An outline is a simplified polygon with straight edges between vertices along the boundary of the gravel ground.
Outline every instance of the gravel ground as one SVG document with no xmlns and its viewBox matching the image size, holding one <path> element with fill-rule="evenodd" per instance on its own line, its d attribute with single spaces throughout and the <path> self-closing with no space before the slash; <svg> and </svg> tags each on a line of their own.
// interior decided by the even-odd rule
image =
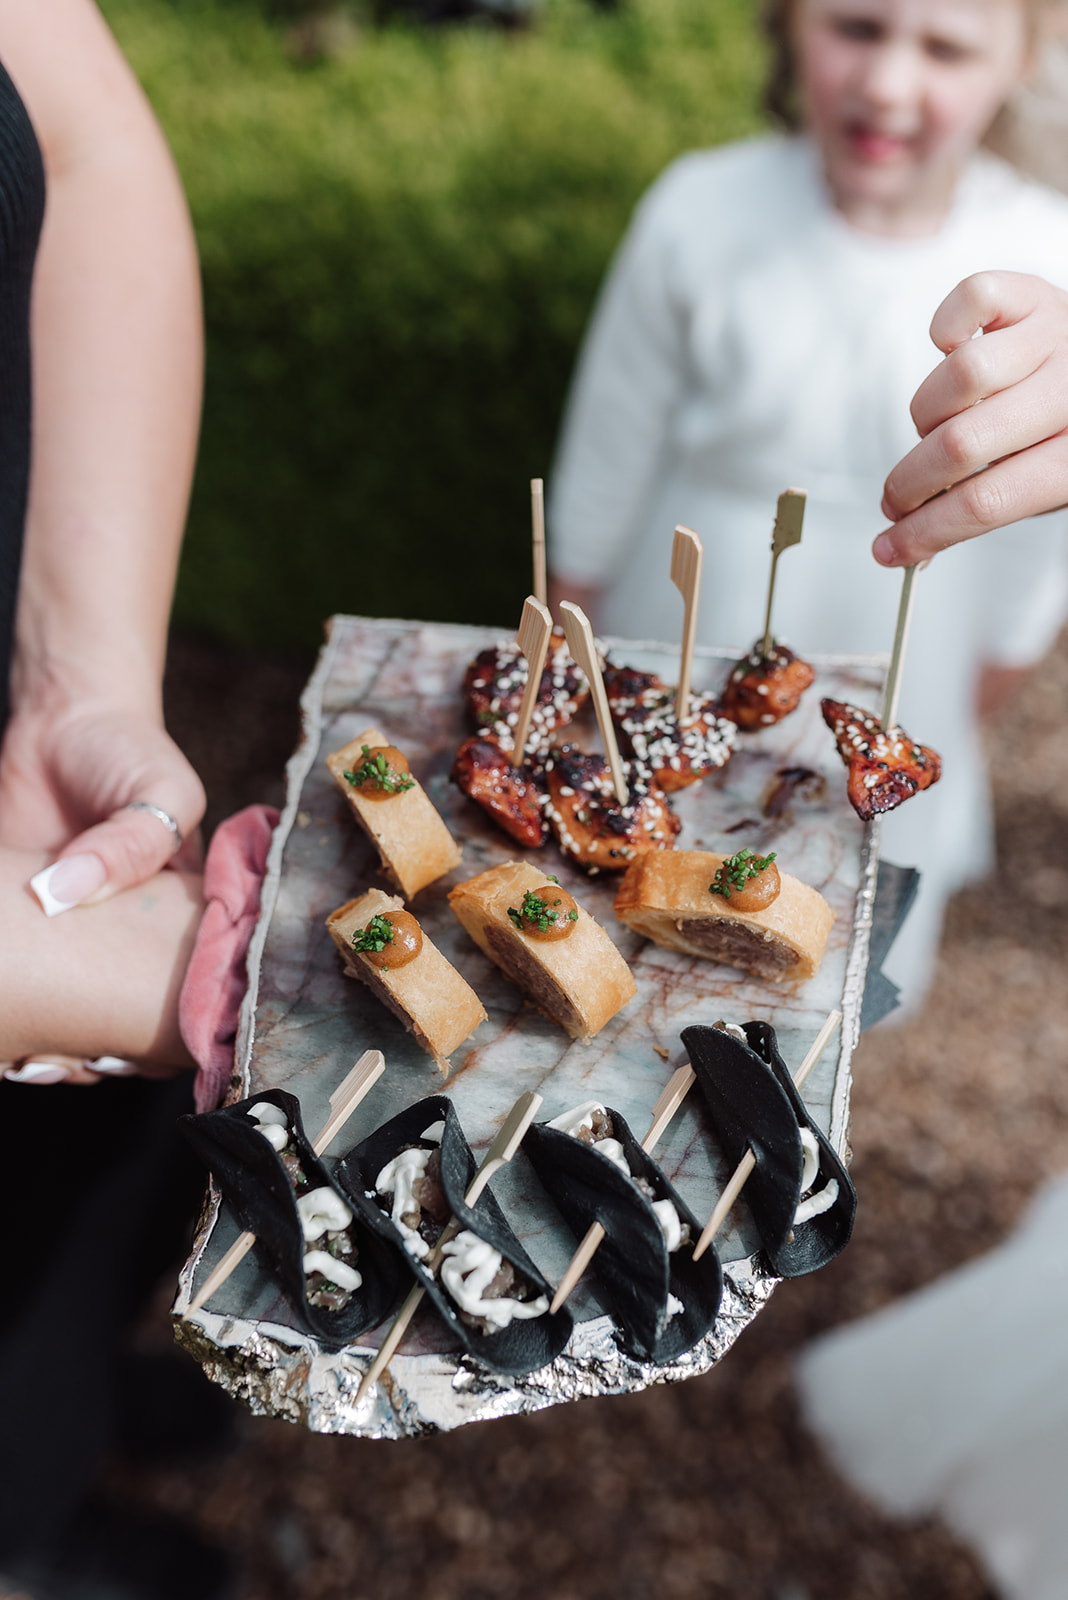
<svg viewBox="0 0 1068 1600">
<path fill-rule="evenodd" d="M 452 1436 L 399 1444 L 315 1437 L 287 1425 L 241 1416 L 238 1448 L 227 1458 L 180 1471 L 110 1466 L 108 1488 L 127 1502 L 171 1511 L 236 1552 L 246 1566 L 246 1600 L 400 1600 L 432 1591 L 436 1600 L 610 1600 L 839 1600 L 842 1595 L 870 1600 L 981 1600 L 992 1593 L 968 1553 L 935 1524 L 887 1522 L 841 1484 L 799 1424 L 791 1378 L 794 1352 L 815 1333 L 868 1312 L 990 1247 L 1013 1225 L 1038 1182 L 1068 1166 L 1068 983 L 1068 746 L 1061 727 L 1068 688 L 1068 640 L 992 728 L 1001 864 L 996 878 L 959 896 L 951 908 L 933 996 L 924 1014 L 907 1026 L 878 1030 L 858 1052 L 853 1107 L 854 1177 L 861 1202 L 854 1242 L 839 1261 L 815 1278 L 785 1284 L 717 1371 L 681 1386 L 468 1428 Z M 252 798 L 278 799 L 282 764 L 295 736 L 295 697 L 309 665 L 307 659 L 241 658 L 186 637 L 173 647 L 171 723 L 209 783 L 213 820 Z"/>
</svg>

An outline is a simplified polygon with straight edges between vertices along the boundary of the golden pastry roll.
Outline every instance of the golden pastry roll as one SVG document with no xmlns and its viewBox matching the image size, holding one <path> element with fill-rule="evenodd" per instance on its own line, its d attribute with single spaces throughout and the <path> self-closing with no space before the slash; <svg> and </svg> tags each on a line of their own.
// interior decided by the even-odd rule
<svg viewBox="0 0 1068 1600">
<path fill-rule="evenodd" d="M 564 1028 L 572 1038 L 585 1041 L 594 1036 L 636 994 L 636 984 L 627 964 L 604 928 L 551 878 L 532 865 L 511 860 L 452 888 L 448 900 L 459 921 L 478 946 L 549 1018 Z"/>
<path fill-rule="evenodd" d="M 422 888 L 458 866 L 463 852 L 418 781 L 411 773 L 404 757 L 379 730 L 371 727 L 325 759 L 327 765 L 356 818 L 380 854 L 384 873 L 409 900 Z"/>
<path fill-rule="evenodd" d="M 347 966 L 398 1017 L 447 1076 L 450 1054 L 486 1019 L 486 1013 L 477 995 L 405 910 L 402 900 L 373 888 L 334 911 L 325 923 Z M 390 918 L 398 936 L 387 943 L 372 936 Z M 354 949 L 354 936 L 367 947 L 363 950 Z M 407 936 L 413 924 L 419 938 Z"/>
<path fill-rule="evenodd" d="M 616 916 L 625 925 L 663 947 L 739 968 L 762 981 L 807 980 L 818 971 L 835 914 L 819 892 L 785 872 L 779 872 L 780 892 L 764 909 L 745 912 L 723 895 L 709 891 L 721 866 L 737 858 L 705 851 L 652 852 L 636 861 L 623 876 L 614 906 Z"/>
</svg>

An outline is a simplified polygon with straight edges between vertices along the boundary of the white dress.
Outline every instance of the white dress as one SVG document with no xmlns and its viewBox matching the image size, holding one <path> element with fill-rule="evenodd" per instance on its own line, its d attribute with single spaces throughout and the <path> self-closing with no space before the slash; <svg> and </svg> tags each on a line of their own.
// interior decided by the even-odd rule
<svg viewBox="0 0 1068 1600">
<path fill-rule="evenodd" d="M 828 1335 L 811 1346 L 801 1360 L 800 1382 L 804 1415 L 846 1477 L 890 1514 L 912 1516 L 938 1513 L 982 1555 L 1001 1592 L 1013 1600 L 1065 1600 L 1068 1595 L 1068 1189 L 1066 1178 L 1044 1188 L 1018 1230 L 999 1248 L 869 1318 Z"/>
<path fill-rule="evenodd" d="M 808 490 L 804 543 L 781 562 L 774 631 L 801 653 L 878 653 L 890 650 L 902 578 L 871 558 L 870 540 L 886 525 L 879 508 L 885 474 L 917 442 L 908 402 L 940 358 L 927 333 L 935 308 L 960 279 L 985 267 L 1031 272 L 1068 287 L 1068 199 L 1023 179 L 1001 160 L 979 154 L 961 181 L 951 213 L 937 237 L 916 241 L 880 239 L 851 229 L 829 203 L 814 149 L 803 139 L 768 137 L 681 158 L 643 199 L 607 280 L 577 369 L 551 487 L 549 522 L 552 567 L 565 580 L 604 587 L 603 631 L 631 637 L 674 639 L 681 633 L 682 601 L 667 579 L 673 528 L 680 521 L 698 530 L 706 549 L 699 635 L 703 642 L 747 649 L 762 623 L 775 500 L 787 485 Z M 902 725 L 945 758 L 942 783 L 884 820 L 883 853 L 923 872 L 921 899 L 887 968 L 912 1005 L 921 997 L 936 945 L 945 900 L 962 882 L 986 873 L 993 858 L 988 793 L 972 699 L 979 660 L 1029 665 L 1049 648 L 1068 609 L 1065 513 L 1026 522 L 944 554 L 920 577 L 900 708 Z"/>
</svg>

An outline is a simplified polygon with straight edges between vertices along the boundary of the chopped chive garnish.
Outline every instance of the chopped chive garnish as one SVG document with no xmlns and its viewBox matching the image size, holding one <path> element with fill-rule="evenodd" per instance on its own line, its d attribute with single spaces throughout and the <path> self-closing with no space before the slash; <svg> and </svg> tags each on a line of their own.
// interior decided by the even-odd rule
<svg viewBox="0 0 1068 1600">
<path fill-rule="evenodd" d="M 765 871 L 776 859 L 775 852 L 763 857 L 757 855 L 748 847 L 744 847 L 722 863 L 709 887 L 709 892 L 720 895 L 729 900 L 733 889 L 741 891 L 750 879 Z"/>
<path fill-rule="evenodd" d="M 402 793 L 414 787 L 416 782 L 410 775 L 397 772 L 391 769 L 385 757 L 379 752 L 372 753 L 366 744 L 362 746 L 363 762 L 352 771 L 344 770 L 343 777 L 352 785 L 358 787 L 368 784 L 389 794 Z"/>
<path fill-rule="evenodd" d="M 367 926 L 352 935 L 352 948 L 358 952 L 381 953 L 387 945 L 392 943 L 394 938 L 394 928 L 385 915 L 379 914 L 372 917 Z"/>
</svg>

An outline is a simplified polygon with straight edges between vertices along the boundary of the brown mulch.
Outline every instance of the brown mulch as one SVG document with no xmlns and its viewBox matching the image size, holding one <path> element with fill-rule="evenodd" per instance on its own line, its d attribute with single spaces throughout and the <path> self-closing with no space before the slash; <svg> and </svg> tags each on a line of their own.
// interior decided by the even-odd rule
<svg viewBox="0 0 1068 1600">
<path fill-rule="evenodd" d="M 285 1424 L 243 1416 L 238 1449 L 226 1459 L 180 1470 L 109 1468 L 112 1493 L 184 1516 L 244 1560 L 247 1600 L 401 1600 L 431 1592 L 437 1600 L 701 1600 L 722 1595 L 737 1600 L 982 1600 L 992 1594 L 971 1556 L 936 1524 L 890 1523 L 841 1485 L 799 1423 L 790 1374 L 794 1353 L 812 1335 L 877 1307 L 991 1246 L 1012 1226 L 1040 1179 L 1068 1167 L 1068 827 L 1068 745 L 1062 729 L 1068 678 L 1068 641 L 990 731 L 996 766 L 1001 865 L 996 880 L 960 895 L 952 906 L 932 999 L 919 1020 L 866 1038 L 855 1062 L 852 1168 L 861 1203 L 854 1242 L 838 1262 L 815 1278 L 785 1284 L 718 1370 L 685 1385 L 468 1428 L 449 1436 L 396 1444 L 314 1436 Z M 191 639 L 177 639 L 172 653 L 171 724 L 207 779 L 215 819 L 252 798 L 279 798 L 281 767 L 295 737 L 295 698 L 310 663 L 305 659 L 241 658 Z"/>
</svg>

